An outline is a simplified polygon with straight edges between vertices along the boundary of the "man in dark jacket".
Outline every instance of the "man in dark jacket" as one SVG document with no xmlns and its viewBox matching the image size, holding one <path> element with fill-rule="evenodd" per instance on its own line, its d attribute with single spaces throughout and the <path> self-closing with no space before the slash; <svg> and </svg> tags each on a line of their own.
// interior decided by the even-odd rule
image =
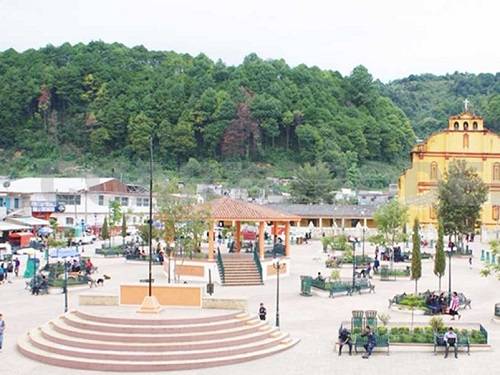
<svg viewBox="0 0 500 375">
<path fill-rule="evenodd" d="M 343 326 L 339 332 L 339 351 L 338 355 L 341 356 L 343 346 L 348 344 L 349 348 L 349 355 L 352 355 L 352 341 L 350 332 L 345 328 Z"/>
<path fill-rule="evenodd" d="M 376 341 L 375 334 L 367 324 L 365 331 L 360 335 L 367 338 L 367 342 L 364 346 L 366 352 L 363 356 L 364 359 L 368 359 L 376 345 Z"/>
</svg>

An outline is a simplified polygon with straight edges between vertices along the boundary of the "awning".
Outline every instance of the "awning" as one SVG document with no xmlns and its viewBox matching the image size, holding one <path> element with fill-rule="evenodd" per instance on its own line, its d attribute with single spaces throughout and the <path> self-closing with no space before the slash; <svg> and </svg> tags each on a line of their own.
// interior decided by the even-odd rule
<svg viewBox="0 0 500 375">
<path fill-rule="evenodd" d="M 4 220 L 6 221 L 18 224 L 30 226 L 46 226 L 50 225 L 49 221 L 29 216 L 10 216 L 12 217 L 8 217 Z"/>
<path fill-rule="evenodd" d="M 0 221 L 0 232 L 3 231 L 8 231 L 23 230 L 30 229 L 30 227 L 13 223 L 8 222 Z"/>
</svg>

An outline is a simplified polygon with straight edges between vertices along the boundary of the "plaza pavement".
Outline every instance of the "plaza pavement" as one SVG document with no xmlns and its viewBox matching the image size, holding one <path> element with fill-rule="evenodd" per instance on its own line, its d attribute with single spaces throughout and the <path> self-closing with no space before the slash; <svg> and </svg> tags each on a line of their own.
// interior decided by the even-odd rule
<svg viewBox="0 0 500 375">
<path fill-rule="evenodd" d="M 277 355 L 237 365 L 208 369 L 177 372 L 187 375 L 204 374 L 208 375 L 233 374 L 243 375 L 356 374 L 407 374 L 411 375 L 464 374 L 471 375 L 479 372 L 483 375 L 500 375 L 500 325 L 492 322 L 494 304 L 500 302 L 500 282 L 493 277 L 483 278 L 479 275 L 480 265 L 479 258 L 480 244 L 474 244 L 474 263 L 472 271 L 468 267 L 467 258 L 456 258 L 452 260 L 453 290 L 462 291 L 472 299 L 472 309 L 462 312 L 462 322 L 481 322 L 488 331 L 492 350 L 487 352 L 472 352 L 470 356 L 461 353 L 458 359 L 450 358 L 445 361 L 441 355 L 435 356 L 430 352 L 393 352 L 388 356 L 379 352 L 366 361 L 359 355 L 337 357 L 333 349 L 340 323 L 349 319 L 353 309 L 365 310 L 372 309 L 389 314 L 392 322 L 409 322 L 410 314 L 388 310 L 388 298 L 404 291 L 411 293 L 414 289 L 414 283 L 406 279 L 390 282 L 381 282 L 375 277 L 376 293 L 340 297 L 332 299 L 317 296 L 301 297 L 299 275 L 316 275 L 319 270 L 326 276 L 331 272 L 324 267 L 324 256 L 319 242 L 314 241 L 308 245 L 293 246 L 291 276 L 280 279 L 280 311 L 281 329 L 302 341 L 294 348 Z M 36 362 L 22 356 L 16 349 L 16 339 L 29 329 L 41 325 L 63 312 L 63 295 L 31 296 L 24 288 L 24 280 L 18 279 L 11 284 L 0 285 L 0 310 L 4 315 L 7 325 L 3 351 L 0 355 L 0 375 L 35 375 L 97 374 L 97 372 L 76 370 L 55 367 Z M 214 297 L 248 298 L 250 313 L 256 313 L 259 303 L 263 301 L 268 309 L 268 318 L 274 324 L 276 281 L 267 281 L 265 286 L 243 287 L 221 287 L 216 285 Z M 110 275 L 111 279 L 98 291 L 118 293 L 119 283 L 147 277 L 147 265 L 128 264 L 121 258 L 94 258 L 94 264 L 98 266 L 101 272 Z M 423 276 L 419 283 L 419 290 L 437 289 L 437 279 L 432 272 L 432 260 L 423 260 Z M 166 310 L 161 314 L 176 316 L 198 314 L 177 309 Z M 77 302 L 78 294 L 89 289 L 70 292 L 70 309 L 78 308 Z M 160 267 L 155 266 L 153 276 L 158 282 L 165 279 Z M 341 276 L 347 278 L 351 276 L 352 268 L 342 268 Z M 415 321 L 427 321 L 429 317 L 415 316 Z M 447 290 L 447 274 L 443 279 L 443 288 Z M 444 319 L 447 323 L 451 319 L 445 315 Z M 85 252 L 92 253 L 88 247 Z"/>
</svg>

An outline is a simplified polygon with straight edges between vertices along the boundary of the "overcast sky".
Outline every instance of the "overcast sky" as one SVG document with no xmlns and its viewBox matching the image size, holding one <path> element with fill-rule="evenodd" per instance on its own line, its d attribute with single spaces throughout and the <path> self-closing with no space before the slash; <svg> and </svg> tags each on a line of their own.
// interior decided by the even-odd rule
<svg viewBox="0 0 500 375">
<path fill-rule="evenodd" d="M 346 75 L 357 65 L 364 64 L 375 77 L 385 81 L 425 72 L 440 74 L 457 71 L 479 73 L 500 71 L 500 49 L 498 45 L 500 34 L 500 1 L 489 0 L 284 0 L 83 0 L 0 0 L 0 50 L 14 48 L 19 51 L 51 44 L 86 42 L 97 40 L 108 42 L 120 42 L 128 46 L 143 45 L 149 49 L 185 52 L 195 55 L 202 52 L 214 59 L 221 59 L 228 64 L 238 64 L 252 51 L 264 58 L 284 58 L 292 67 L 301 63 L 339 71 Z"/>
</svg>

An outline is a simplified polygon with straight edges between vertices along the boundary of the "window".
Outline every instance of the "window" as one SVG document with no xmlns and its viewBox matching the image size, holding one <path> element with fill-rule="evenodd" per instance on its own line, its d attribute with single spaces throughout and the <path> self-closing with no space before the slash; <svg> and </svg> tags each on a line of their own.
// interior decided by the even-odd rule
<svg viewBox="0 0 500 375">
<path fill-rule="evenodd" d="M 74 219 L 71 217 L 66 217 L 65 221 L 66 225 L 72 225 L 70 226 L 74 225 Z"/>
<path fill-rule="evenodd" d="M 475 120 L 473 123 L 473 129 L 476 130 L 478 129 L 478 124 Z"/>
<path fill-rule="evenodd" d="M 128 206 L 129 202 L 129 198 L 127 197 L 121 197 L 121 206 Z"/>
<path fill-rule="evenodd" d="M 79 195 L 65 194 L 56 194 L 56 199 L 58 203 L 62 203 L 66 205 L 80 205 L 81 203 L 81 196 Z"/>
<path fill-rule="evenodd" d="M 142 202 L 143 207 L 149 207 L 149 198 L 144 198 L 143 197 Z"/>
<path fill-rule="evenodd" d="M 2 197 L 0 197 L 0 207 L 4 207 L 5 205 L 4 198 Z"/>
<path fill-rule="evenodd" d="M 460 123 L 456 122 L 454 124 L 454 129 L 457 130 L 459 129 L 459 124 Z"/>
<path fill-rule="evenodd" d="M 104 206 L 104 197 L 103 195 L 99 195 L 98 198 L 98 205 L 100 206 Z"/>
<path fill-rule="evenodd" d="M 493 180 L 496 181 L 500 180 L 500 163 L 495 163 L 493 166 Z"/>
<path fill-rule="evenodd" d="M 431 164 L 430 179 L 433 180 L 437 180 L 438 176 L 438 169 L 437 164 L 436 162 L 432 162 Z"/>
<path fill-rule="evenodd" d="M 468 134 L 464 134 L 463 137 L 463 148 L 469 148 L 469 136 Z"/>
<path fill-rule="evenodd" d="M 20 205 L 19 204 L 19 198 L 14 198 L 14 209 L 18 209 Z"/>
<path fill-rule="evenodd" d="M 500 217 L 500 206 L 492 206 L 492 218 L 493 220 L 498 221 Z"/>
<path fill-rule="evenodd" d="M 463 128 L 464 130 L 468 130 L 468 125 L 469 127 L 468 122 L 464 122 L 463 124 Z"/>
<path fill-rule="evenodd" d="M 136 197 L 136 205 L 137 207 L 141 207 L 142 205 L 142 198 L 138 197 L 137 199 Z"/>
</svg>

